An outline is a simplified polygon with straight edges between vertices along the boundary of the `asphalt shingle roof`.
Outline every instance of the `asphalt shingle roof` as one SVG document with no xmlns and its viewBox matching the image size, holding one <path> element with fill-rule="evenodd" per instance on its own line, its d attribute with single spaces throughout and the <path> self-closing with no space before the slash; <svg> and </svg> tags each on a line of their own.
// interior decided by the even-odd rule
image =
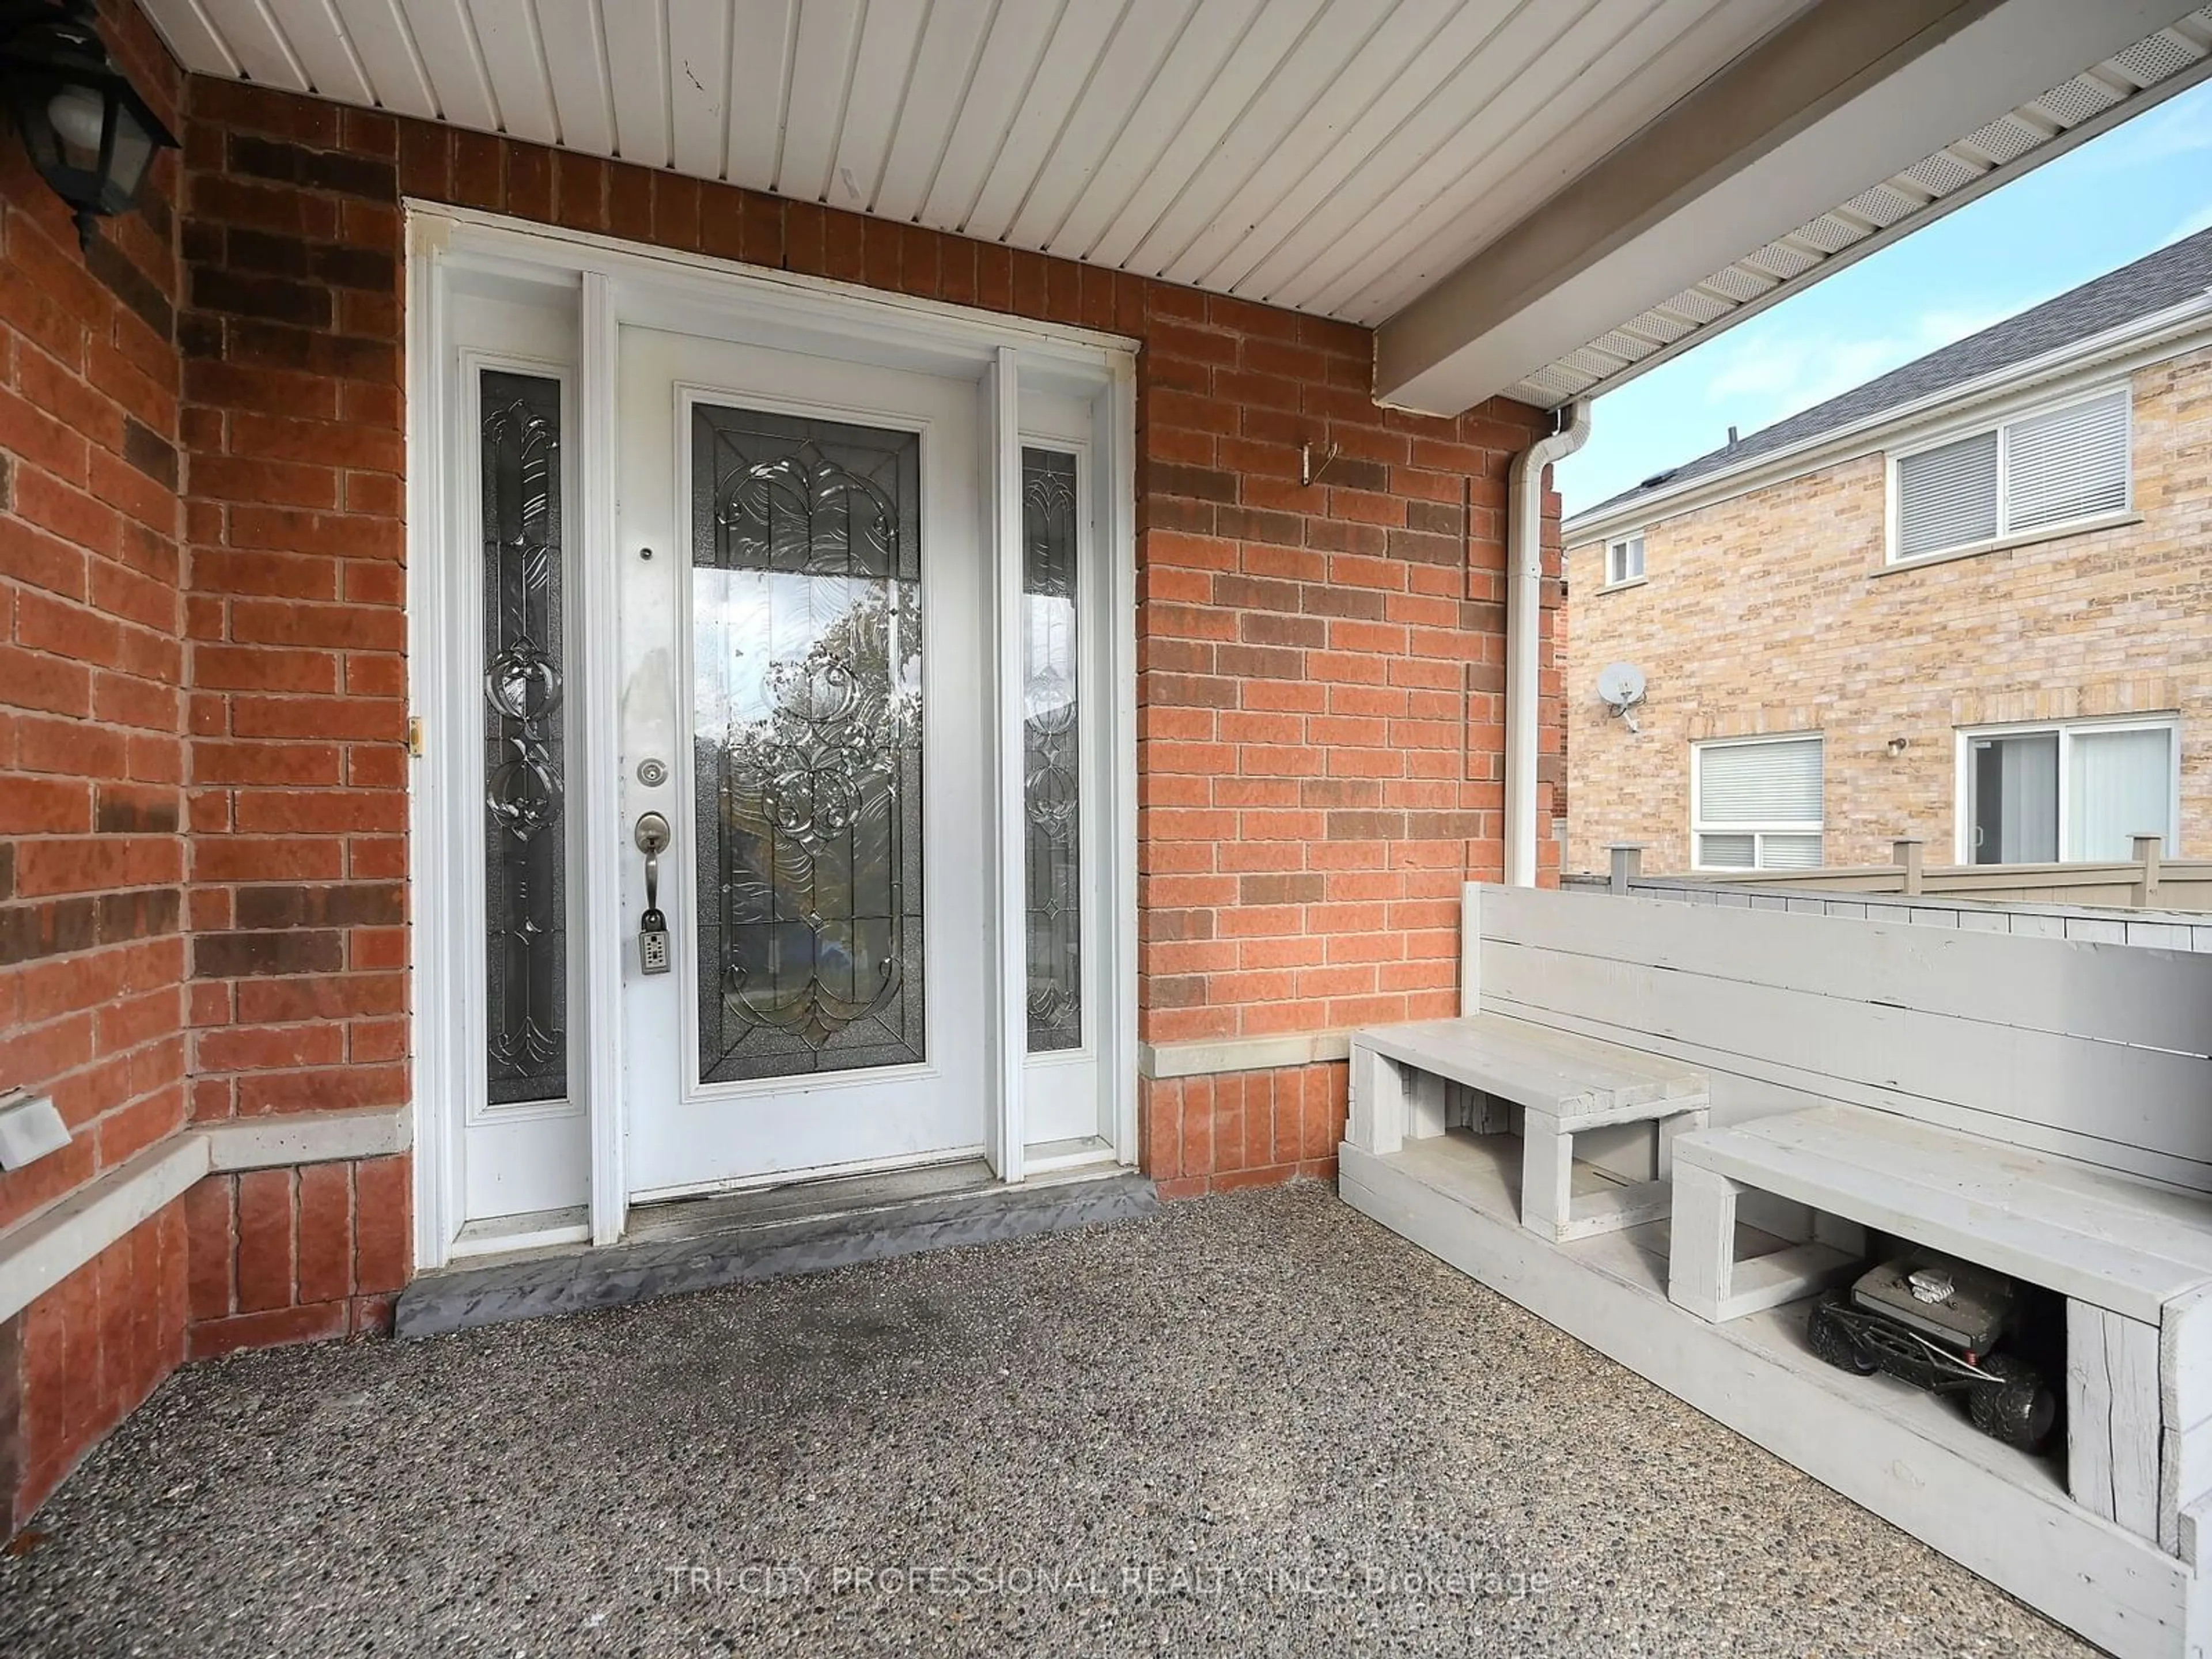
<svg viewBox="0 0 2212 1659">
<path fill-rule="evenodd" d="M 2212 228 L 2176 243 L 1721 448 L 1717 448 L 1571 516 L 1582 517 L 1613 509 L 1633 501 L 1853 425 L 2182 303 L 2212 287 Z"/>
</svg>

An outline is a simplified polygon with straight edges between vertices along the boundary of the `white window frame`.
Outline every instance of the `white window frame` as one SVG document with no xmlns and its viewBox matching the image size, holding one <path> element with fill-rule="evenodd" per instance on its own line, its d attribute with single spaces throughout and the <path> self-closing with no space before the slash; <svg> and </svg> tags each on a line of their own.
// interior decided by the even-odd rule
<svg viewBox="0 0 2212 1659">
<path fill-rule="evenodd" d="M 1637 585 L 1645 580 L 1648 548 L 1644 532 L 1641 530 L 1609 540 L 1604 544 L 1601 590 Z M 1637 568 L 1632 572 L 1626 570 L 1626 550 L 1632 544 L 1637 549 Z M 1620 574 L 1616 574 L 1616 555 L 1620 559 Z"/>
<path fill-rule="evenodd" d="M 2075 734 L 2160 730 L 2169 734 L 2168 813 L 2161 857 L 2169 860 L 2179 858 L 2181 744 L 2180 718 L 2177 712 L 2154 714 L 2020 722 L 1957 728 L 1954 768 L 1954 854 L 1960 866 L 1973 863 L 1972 781 L 1973 744 L 1976 740 L 2055 733 L 2058 738 L 2056 824 L 2060 864 L 2088 862 L 2071 856 L 2065 843 L 2069 819 L 2071 745 Z"/>
<path fill-rule="evenodd" d="M 1694 741 L 1691 750 L 1691 865 L 1693 871 L 1747 873 L 1741 866 L 1707 866 L 1702 860 L 1702 841 L 1707 835 L 1749 835 L 1754 840 L 1753 872 L 1771 869 L 1763 860 L 1765 837 L 1769 835 L 1820 836 L 1823 860 L 1826 855 L 1825 836 L 1826 775 L 1825 733 L 1815 730 Z M 1808 741 L 1821 744 L 1822 787 L 1821 817 L 1812 821 L 1723 823 L 1708 822 L 1702 815 L 1702 775 L 1704 755 L 1711 750 Z"/>
<path fill-rule="evenodd" d="M 1886 453 L 1885 568 L 1911 566 L 1948 560 L 2012 545 L 2051 539 L 2125 520 L 2133 514 L 2133 383 L 2129 377 L 2007 410 L 1998 416 L 1953 426 L 1905 447 L 1892 449 Z M 2041 525 L 2015 534 L 2008 526 L 2011 442 L 2008 431 L 2022 422 L 2117 394 L 2124 393 L 2129 461 L 2124 479 L 2124 498 L 2121 507 Z M 1899 553 L 1901 511 L 1900 464 L 1917 456 L 1991 433 L 1997 434 L 1996 504 L 1998 520 L 1996 536 L 1906 556 Z"/>
</svg>

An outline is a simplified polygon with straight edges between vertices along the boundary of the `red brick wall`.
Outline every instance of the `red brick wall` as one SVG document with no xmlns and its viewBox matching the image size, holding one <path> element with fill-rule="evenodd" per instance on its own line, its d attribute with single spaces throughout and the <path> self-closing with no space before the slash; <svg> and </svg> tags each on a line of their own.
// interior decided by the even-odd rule
<svg viewBox="0 0 2212 1659">
<path fill-rule="evenodd" d="M 1450 422 L 1385 411 L 1366 396 L 1371 349 L 1365 331 L 1155 287 L 1146 330 L 1140 716 L 1144 1036 L 1153 1043 L 1271 1036 L 1445 1013 L 1456 1008 L 1458 885 L 1502 870 L 1503 529 L 1506 469 L 1536 432 L 1534 410 L 1497 404 Z M 1298 483 L 1298 445 L 1341 452 L 1312 489 Z"/>
<path fill-rule="evenodd" d="M 1139 1114 L 1143 1136 L 1143 1165 L 1168 1199 L 1304 1178 L 1334 1179 L 1337 1146 L 1344 1133 L 1347 1104 L 1347 1067 L 1342 1061 L 1204 1077 L 1140 1080 Z"/>
<path fill-rule="evenodd" d="M 193 1120 L 403 1104 L 407 1101 L 405 633 L 400 265 L 392 123 L 308 100 L 238 95 L 225 83 L 194 79 L 185 132 L 183 360 L 189 769 L 191 1109 Z M 385 1328 L 411 1260 L 407 1158 L 244 1173 L 202 1184 L 190 1197 L 191 1355 Z"/>
<path fill-rule="evenodd" d="M 10 132 L 0 137 L 0 1093 L 17 1086 L 52 1094 L 74 1137 L 65 1150 L 0 1178 L 0 1227 L 6 1227 L 176 1129 L 185 1115 L 180 785 L 183 780 L 176 368 L 174 349 L 176 158 L 157 161 L 140 212 L 103 226 L 89 252 Z M 183 1233 L 173 1207 L 0 1328 L 0 1527 L 36 1503 L 92 1441 L 133 1407 L 181 1353 Z M 103 22 L 117 58 L 165 118 L 179 106 L 182 78 L 134 4 L 112 0 Z"/>
<path fill-rule="evenodd" d="M 1372 345 L 1365 332 L 1153 285 L 1144 332 L 1139 569 L 1140 1033 L 1152 1044 L 1262 1037 L 1447 1014 L 1457 1010 L 1459 885 L 1503 873 L 1504 515 L 1510 458 L 1540 433 L 1537 411 L 1499 401 L 1448 422 L 1378 409 L 1366 395 Z M 1346 1066 L 1146 1083 L 1139 1102 L 1147 1170 L 1173 1194 L 1334 1172 L 1345 1118 Z M 1539 811 L 1548 823 L 1562 705 L 1547 634 L 1559 607 L 1556 497 L 1548 501 Z M 1340 452 L 1313 488 L 1299 484 L 1299 445 Z"/>
<path fill-rule="evenodd" d="M 405 844 L 407 770 L 398 217 L 390 119 L 345 114 L 331 103 L 234 93 L 224 83 L 195 79 L 186 131 L 185 301 L 181 326 L 187 509 L 193 1118 L 403 1103 L 407 1099 Z"/>
<path fill-rule="evenodd" d="M 1012 250 L 645 170 L 222 82 L 193 82 L 185 347 L 192 568 L 196 1112 L 204 1115 L 399 1099 L 404 671 L 400 658 L 398 196 L 443 201 L 952 302 L 1121 331 L 1141 339 L 1139 453 L 1141 1035 L 1152 1043 L 1277 1035 L 1444 1012 L 1455 1005 L 1457 885 L 1502 868 L 1503 524 L 1507 466 L 1539 430 L 1536 411 L 1499 401 L 1450 422 L 1379 410 L 1366 394 L 1372 346 L 1366 331 Z M 1250 1170 L 1327 1173 L 1341 1121 L 1340 1066 L 1330 1133 L 1295 1160 L 1247 1133 L 1246 1083 L 1170 1090 L 1179 1121 L 1219 1113 L 1183 1181 Z M 1545 786 L 1557 780 L 1558 683 L 1547 656 Z M 1340 453 L 1316 487 L 1298 483 L 1300 445 Z M 303 894 L 247 885 L 256 875 L 308 884 Z"/>
<path fill-rule="evenodd" d="M 409 1162 L 404 1156 L 257 1170 L 202 1181 L 183 1205 L 190 1243 L 189 1356 L 198 1359 L 243 1348 L 390 1329 L 392 1304 L 409 1273 Z"/>
<path fill-rule="evenodd" d="M 91 1448 L 143 1401 L 184 1357 L 187 1253 L 181 1204 L 171 1204 L 70 1276 L 16 1317 L 19 1414 L 14 1485 L 0 1485 L 0 1531 L 27 1519 Z M 9 1455 L 0 1449 L 0 1483 L 7 1480 Z M 8 1360 L 8 1342 L 0 1340 L 0 1364 Z M 0 1382 L 0 1411 L 4 1411 L 6 1384 Z"/>
<path fill-rule="evenodd" d="M 174 157 L 156 164 L 144 213 L 106 226 L 86 258 L 64 210 L 12 138 L 0 145 L 0 1088 L 19 1082 L 52 1089 L 76 1138 L 64 1153 L 0 1178 L 0 1227 L 167 1133 L 182 1117 L 179 786 L 182 781 L 176 365 L 173 344 Z M 156 108 L 174 108 L 179 78 L 143 73 Z M 127 61 L 142 72 L 168 61 L 157 46 Z"/>
</svg>

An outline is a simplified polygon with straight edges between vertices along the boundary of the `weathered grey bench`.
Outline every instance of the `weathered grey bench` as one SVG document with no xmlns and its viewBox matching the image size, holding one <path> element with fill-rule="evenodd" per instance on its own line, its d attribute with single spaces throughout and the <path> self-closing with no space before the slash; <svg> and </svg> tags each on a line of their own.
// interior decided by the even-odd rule
<svg viewBox="0 0 2212 1659">
<path fill-rule="evenodd" d="M 1735 1261 L 1735 1210 L 1741 1192 L 1756 1188 L 1970 1261 L 2067 1297 L 2068 1486 L 2075 1502 L 2169 1550 L 2194 1559 L 2191 1508 L 2212 1494 L 2212 1196 L 2163 1188 L 2075 1162 L 1863 1109 L 1837 1105 L 1790 1112 L 1686 1136 L 1675 1141 L 1669 1294 L 1674 1303 L 1716 1322 L 1797 1298 L 1832 1276 L 1832 1254 L 1802 1246 L 1747 1261 Z"/>
<path fill-rule="evenodd" d="M 1502 1101 L 1522 1108 L 1524 1145 L 1521 1203 L 1522 1224 L 1557 1243 L 1666 1218 L 1671 1146 L 1680 1131 L 1705 1124 L 1711 1097 L 1705 1075 L 1674 1060 L 1487 1012 L 1465 1017 L 1363 1030 L 1353 1036 L 1352 1055 L 1352 1140 L 1382 1155 L 1397 1151 L 1405 1139 L 1445 1133 L 1445 1084 L 1454 1082 L 1480 1093 L 1483 1115 L 1471 1126 L 1481 1133 L 1504 1130 Z M 1571 1192 L 1572 1141 L 1577 1133 L 1636 1121 L 1657 1125 L 1657 1179 L 1578 1195 Z"/>
</svg>

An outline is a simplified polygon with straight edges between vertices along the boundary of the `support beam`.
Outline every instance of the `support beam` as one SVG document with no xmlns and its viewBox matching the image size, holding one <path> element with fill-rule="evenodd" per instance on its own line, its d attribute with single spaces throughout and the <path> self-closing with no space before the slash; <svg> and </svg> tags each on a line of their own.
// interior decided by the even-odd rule
<svg viewBox="0 0 2212 1659">
<path fill-rule="evenodd" d="M 1456 414 L 1840 204 L 2165 26 L 2188 9 L 2169 0 L 1825 0 L 1723 70 L 1387 322 L 1376 334 L 1375 397 L 1386 404 L 1442 415 Z"/>
</svg>

